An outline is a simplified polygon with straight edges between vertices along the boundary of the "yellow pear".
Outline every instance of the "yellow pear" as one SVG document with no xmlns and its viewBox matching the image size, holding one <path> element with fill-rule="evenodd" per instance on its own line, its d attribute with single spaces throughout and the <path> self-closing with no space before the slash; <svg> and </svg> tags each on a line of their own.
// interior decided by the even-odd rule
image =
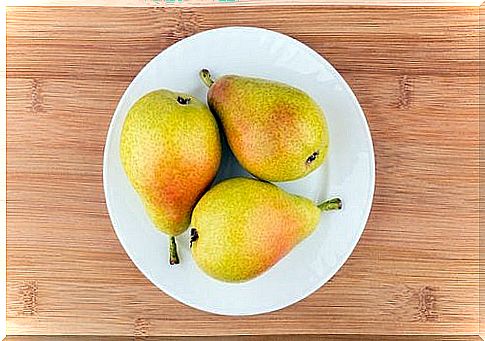
<svg viewBox="0 0 485 341">
<path fill-rule="evenodd" d="M 189 225 L 193 207 L 214 178 L 219 166 L 221 155 L 221 146 L 217 124 L 212 114 L 203 103 L 190 95 L 162 89 L 148 93 L 137 101 L 130 109 L 127 115 L 121 132 L 120 151 L 122 165 L 131 183 L 141 199 L 149 216 L 156 228 L 170 236 L 170 263 L 174 264 L 179 262 L 176 250 L 175 237 L 186 230 Z"/>
<path fill-rule="evenodd" d="M 248 178 L 233 178 L 219 183 L 204 194 L 194 209 L 192 217 L 191 242 L 192 255 L 198 266 L 211 277 L 228 282 L 244 282 L 257 276 L 269 269 L 316 229 L 322 211 L 336 210 L 342 207 L 341 200 L 337 198 L 326 201 L 320 205 L 316 205 L 308 199 L 290 194 L 270 183 Z"/>
<path fill-rule="evenodd" d="M 315 101 L 307 94 L 301 90 L 286 84 L 269 80 L 235 75 L 225 75 L 213 81 L 210 76 L 209 71 L 204 69 L 200 74 L 203 81 L 209 88 L 207 99 L 208 104 L 213 113 L 220 119 L 229 145 L 238 161 L 248 172 L 261 179 L 269 181 L 284 181 L 295 180 L 305 176 L 314 170 L 323 163 L 327 154 L 329 139 L 327 126 L 323 111 Z"/>
</svg>

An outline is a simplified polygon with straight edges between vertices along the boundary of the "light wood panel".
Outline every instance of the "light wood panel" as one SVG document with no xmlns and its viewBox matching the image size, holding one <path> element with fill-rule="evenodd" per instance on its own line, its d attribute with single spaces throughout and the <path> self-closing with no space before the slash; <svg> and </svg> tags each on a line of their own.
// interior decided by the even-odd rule
<svg viewBox="0 0 485 341">
<path fill-rule="evenodd" d="M 6 0 L 8 6 L 106 6 L 111 7 L 115 6 L 130 7 L 203 7 L 228 6 L 263 6 L 294 5 L 298 6 L 317 5 L 355 5 L 378 6 L 478 6 L 484 1 L 478 0 L 290 0 L 192 0 L 83 0 L 82 2 L 78 0 Z"/>
<path fill-rule="evenodd" d="M 481 337 L 474 335 L 462 335 L 448 336 L 426 335 L 421 336 L 413 335 L 402 336 L 376 335 L 343 335 L 339 334 L 323 335 L 297 335 L 292 335 L 237 336 L 202 336 L 192 337 L 180 336 L 176 337 L 172 336 L 157 336 L 134 338 L 143 341 L 220 341 L 221 339 L 231 341 L 299 341 L 303 340 L 316 341 L 320 340 L 327 341 L 421 341 L 481 341 Z M 63 334 L 62 339 L 68 341 L 132 341 L 135 339 L 131 336 L 65 336 Z M 59 340 L 59 336 L 9 336 L 4 341 L 55 341 Z"/>
<path fill-rule="evenodd" d="M 478 334 L 478 26 L 478 8 L 402 8 L 332 7 L 275 7 L 164 9 L 102 8 L 98 7 L 56 8 L 7 8 L 7 325 L 9 334 L 202 335 L 326 333 L 367 334 L 439 333 Z M 277 30 L 303 41 L 323 55 L 341 72 L 356 94 L 366 114 L 374 141 L 377 167 L 375 200 L 370 219 L 362 238 L 350 259 L 329 283 L 308 298 L 284 310 L 265 315 L 241 318 L 216 316 L 183 306 L 150 284 L 130 261 L 115 237 L 105 206 L 102 184 L 102 156 L 104 141 L 111 116 L 123 91 L 144 64 L 168 45 L 199 31 L 229 25 L 253 25 Z"/>
<path fill-rule="evenodd" d="M 481 79 L 479 92 L 480 94 L 479 108 L 480 120 L 480 150 L 479 154 L 480 164 L 479 166 L 480 170 L 480 179 L 485 179 L 485 115 L 485 84 L 483 81 L 485 78 L 485 55 L 483 52 L 483 46 L 485 46 L 485 38 L 484 34 L 485 24 L 485 6 L 481 6 L 479 10 L 479 26 L 480 24 L 479 44 L 481 48 L 480 57 L 479 77 Z M 482 339 L 485 339 L 485 267 L 485 233 L 483 224 L 485 221 L 482 213 L 480 220 L 480 273 L 480 304 L 479 313 L 480 335 Z M 485 212 L 485 188 L 481 184 L 480 189 L 479 198 L 480 212 Z"/>
</svg>

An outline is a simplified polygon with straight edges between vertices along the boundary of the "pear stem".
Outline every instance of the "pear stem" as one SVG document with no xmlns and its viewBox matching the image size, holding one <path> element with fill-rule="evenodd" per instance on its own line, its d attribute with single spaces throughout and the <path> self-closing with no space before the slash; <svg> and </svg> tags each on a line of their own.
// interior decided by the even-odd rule
<svg viewBox="0 0 485 341">
<path fill-rule="evenodd" d="M 169 236 L 169 250 L 170 258 L 169 260 L 171 265 L 179 264 L 179 259 L 177 251 L 177 246 L 176 241 L 174 236 Z"/>
<path fill-rule="evenodd" d="M 210 88 L 214 82 L 209 71 L 206 69 L 202 69 L 199 73 L 199 75 L 201 79 L 206 86 Z"/>
<path fill-rule="evenodd" d="M 339 210 L 342 209 L 342 200 L 339 198 L 332 198 L 318 205 L 318 209 L 319 208 L 323 211 Z"/>
</svg>

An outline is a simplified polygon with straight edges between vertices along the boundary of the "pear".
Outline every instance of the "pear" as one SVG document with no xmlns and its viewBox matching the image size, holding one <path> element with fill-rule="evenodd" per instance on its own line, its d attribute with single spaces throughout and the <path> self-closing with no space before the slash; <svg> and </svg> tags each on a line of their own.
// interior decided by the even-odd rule
<svg viewBox="0 0 485 341">
<path fill-rule="evenodd" d="M 316 229 L 322 212 L 342 208 L 341 200 L 337 198 L 329 200 L 320 205 L 316 205 L 308 199 L 290 194 L 270 183 L 248 178 L 232 178 L 216 185 L 204 194 L 193 210 L 191 236 L 191 251 L 196 264 L 211 277 L 226 282 L 242 282 L 252 279 L 269 269 Z"/>
<path fill-rule="evenodd" d="M 213 81 L 208 70 L 204 69 L 200 72 L 200 77 L 209 88 L 207 100 L 210 109 L 220 119 L 230 147 L 239 162 L 248 172 L 257 177 L 269 181 L 286 181 L 295 180 L 307 175 L 323 163 L 327 154 L 329 142 L 327 124 L 322 109 L 307 93 L 283 83 L 262 79 L 246 77 L 235 75 L 227 75 Z"/>
<path fill-rule="evenodd" d="M 221 145 L 217 123 L 205 104 L 190 95 L 160 89 L 149 93 L 136 101 L 127 114 L 121 133 L 120 150 L 121 163 L 128 178 L 141 199 L 148 214 L 156 228 L 170 237 L 170 263 L 176 265 L 179 261 L 174 237 L 185 231 L 189 225 L 193 207 L 216 175 L 221 160 Z"/>
</svg>

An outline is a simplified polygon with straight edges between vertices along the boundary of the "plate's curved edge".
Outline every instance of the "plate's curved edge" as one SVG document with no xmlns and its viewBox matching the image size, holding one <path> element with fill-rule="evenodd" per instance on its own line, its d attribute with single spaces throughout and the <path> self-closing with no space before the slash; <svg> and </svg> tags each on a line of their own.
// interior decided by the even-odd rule
<svg viewBox="0 0 485 341">
<path fill-rule="evenodd" d="M 145 65 L 133 79 L 122 95 L 115 110 L 108 129 L 103 154 L 103 186 L 107 210 L 116 235 L 130 259 L 135 264 L 138 269 L 153 285 L 162 290 L 165 294 L 190 307 L 196 309 L 219 315 L 230 316 L 246 316 L 257 315 L 277 311 L 292 305 L 304 299 L 312 294 L 327 283 L 345 264 L 352 254 L 362 235 L 369 218 L 371 211 L 375 189 L 375 156 L 373 142 L 367 119 L 353 91 L 345 80 L 328 61 L 309 46 L 292 37 L 279 32 L 263 28 L 246 26 L 230 26 L 203 31 L 181 40 L 173 44 L 156 55 Z M 258 31 L 264 31 L 292 41 L 297 45 L 303 48 L 315 58 L 343 84 L 346 92 L 350 95 L 354 104 L 358 109 L 359 114 L 366 131 L 370 152 L 370 158 L 369 163 L 371 178 L 367 201 L 367 206 L 365 209 L 365 219 L 363 219 L 358 235 L 353 242 L 353 245 L 345 255 L 341 263 L 336 263 L 326 277 L 306 293 L 299 295 L 289 303 L 278 305 L 256 312 L 240 312 L 236 313 L 219 309 L 205 309 L 198 307 L 195 303 L 168 292 L 164 286 L 155 283 L 151 276 L 142 269 L 125 247 L 126 243 L 118 230 L 117 222 L 110 207 L 107 189 L 107 162 L 109 156 L 107 151 L 111 145 L 113 131 L 116 117 L 120 116 L 120 112 L 121 103 L 125 101 L 128 93 L 134 85 L 136 79 L 140 77 L 159 56 L 180 45 L 205 34 L 209 34 L 215 31 L 227 31 L 225 30 Z"/>
</svg>

